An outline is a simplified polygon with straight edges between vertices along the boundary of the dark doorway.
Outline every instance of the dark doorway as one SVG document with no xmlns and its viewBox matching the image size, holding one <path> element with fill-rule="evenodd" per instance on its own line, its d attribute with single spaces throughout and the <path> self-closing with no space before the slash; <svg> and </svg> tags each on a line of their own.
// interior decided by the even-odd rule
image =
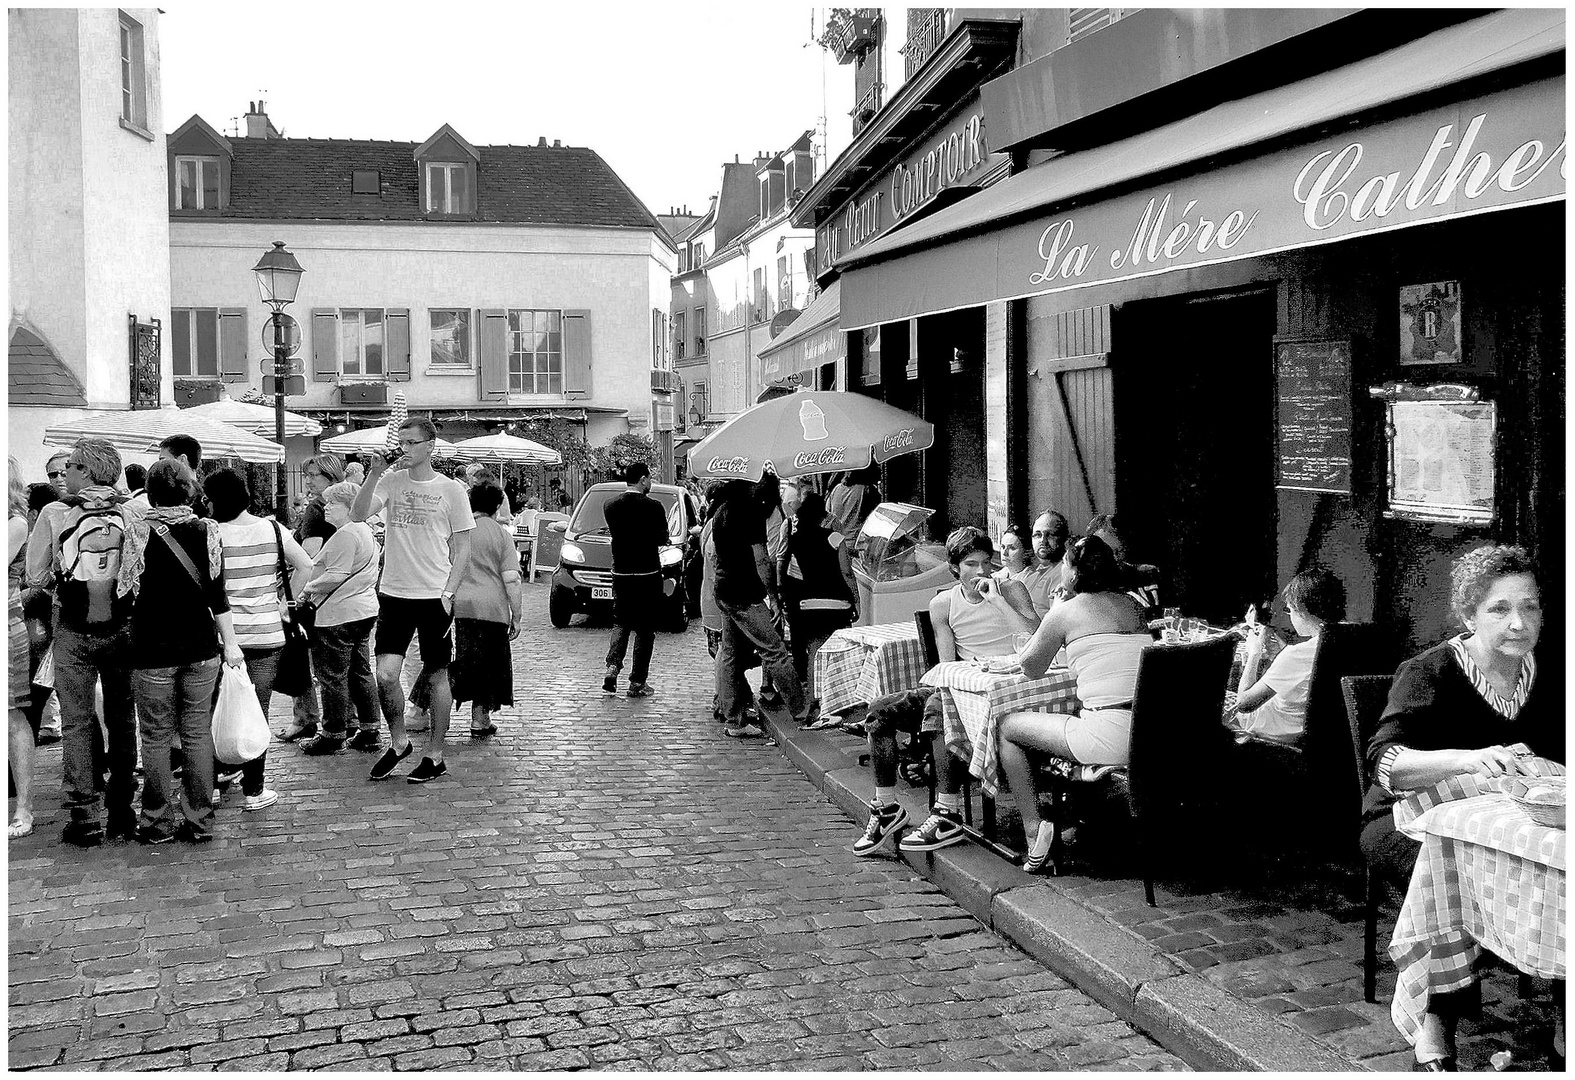
<svg viewBox="0 0 1575 1080">
<path fill-rule="evenodd" d="M 1127 303 L 1114 313 L 1112 329 L 1118 508 L 1131 560 L 1158 564 L 1162 573 L 1162 603 L 1221 626 L 1240 620 L 1248 601 L 1263 603 L 1276 589 L 1276 507 L 1274 483 L 1274 407 L 1272 341 L 1276 326 L 1274 293 L 1260 291 L 1244 294 Z"/>
</svg>

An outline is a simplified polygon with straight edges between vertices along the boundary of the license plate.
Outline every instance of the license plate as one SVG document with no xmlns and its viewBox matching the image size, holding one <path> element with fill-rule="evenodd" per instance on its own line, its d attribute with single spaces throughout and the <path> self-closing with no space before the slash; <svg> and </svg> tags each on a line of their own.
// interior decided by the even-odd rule
<svg viewBox="0 0 1575 1080">
<path fill-rule="evenodd" d="M 609 586 L 593 586 L 591 593 L 593 600 L 613 600 L 613 589 Z"/>
</svg>

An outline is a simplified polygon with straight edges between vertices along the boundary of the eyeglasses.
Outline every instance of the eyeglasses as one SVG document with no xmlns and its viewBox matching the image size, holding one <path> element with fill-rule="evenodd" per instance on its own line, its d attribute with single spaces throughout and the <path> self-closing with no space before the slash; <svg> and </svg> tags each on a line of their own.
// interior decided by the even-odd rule
<svg viewBox="0 0 1575 1080">
<path fill-rule="evenodd" d="M 47 471 L 46 474 L 47 478 L 52 479 L 63 478 L 65 474 L 64 469 L 59 470 Z"/>
<path fill-rule="evenodd" d="M 398 444 L 403 448 L 407 448 L 420 445 L 432 441 L 428 439 L 411 440 L 401 439 Z"/>
</svg>

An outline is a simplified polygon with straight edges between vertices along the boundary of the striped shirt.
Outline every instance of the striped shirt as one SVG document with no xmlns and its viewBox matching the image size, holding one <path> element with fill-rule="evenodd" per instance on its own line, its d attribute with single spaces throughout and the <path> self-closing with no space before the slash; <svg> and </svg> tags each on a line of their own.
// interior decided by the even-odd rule
<svg viewBox="0 0 1575 1080">
<path fill-rule="evenodd" d="M 217 527 L 224 554 L 224 576 L 237 642 L 242 649 L 265 650 L 281 648 L 286 643 L 281 619 L 282 589 L 279 573 L 279 552 L 274 523 L 264 519 L 254 519 L 246 525 L 235 522 L 219 523 Z M 290 534 L 280 530 L 288 559 L 299 546 Z M 304 560 L 308 558 L 302 551 L 296 558 Z"/>
</svg>

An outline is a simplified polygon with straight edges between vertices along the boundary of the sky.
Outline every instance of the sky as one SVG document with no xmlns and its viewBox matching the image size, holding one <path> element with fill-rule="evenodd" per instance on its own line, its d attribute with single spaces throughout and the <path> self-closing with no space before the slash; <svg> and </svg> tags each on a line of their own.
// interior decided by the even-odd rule
<svg viewBox="0 0 1575 1080">
<path fill-rule="evenodd" d="M 542 137 L 596 150 L 655 214 L 685 205 L 701 214 L 720 184 L 722 162 L 785 148 L 829 115 L 829 162 L 849 142 L 852 72 L 811 41 L 811 19 L 818 33 L 826 10 L 788 4 L 464 3 L 338 3 L 250 5 L 171 0 L 159 22 L 165 128 L 170 132 L 197 113 L 224 134 L 232 134 L 253 99 L 265 99 L 267 113 L 285 136 L 423 141 L 446 121 L 472 144 L 534 144 Z"/>
</svg>

